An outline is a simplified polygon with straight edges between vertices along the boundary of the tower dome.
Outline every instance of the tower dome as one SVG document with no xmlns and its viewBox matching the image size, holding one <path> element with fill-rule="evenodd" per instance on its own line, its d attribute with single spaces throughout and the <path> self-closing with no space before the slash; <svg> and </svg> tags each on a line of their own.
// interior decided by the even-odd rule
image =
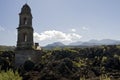
<svg viewBox="0 0 120 80">
<path fill-rule="evenodd" d="M 23 13 L 27 14 L 31 13 L 31 10 L 29 6 L 27 5 L 29 4 L 25 4 L 25 6 L 24 4 L 21 10 L 21 15 Z"/>
</svg>

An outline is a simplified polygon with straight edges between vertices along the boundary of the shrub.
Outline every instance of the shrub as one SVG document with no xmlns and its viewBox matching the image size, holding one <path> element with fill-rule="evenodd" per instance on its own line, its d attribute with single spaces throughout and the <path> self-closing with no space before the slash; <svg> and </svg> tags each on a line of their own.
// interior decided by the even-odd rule
<svg viewBox="0 0 120 80">
<path fill-rule="evenodd" d="M 9 71 L 4 72 L 6 71 L 1 71 L 0 74 L 0 80 L 22 80 L 22 76 L 21 78 L 17 71 L 13 72 L 12 70 L 7 70 Z"/>
</svg>

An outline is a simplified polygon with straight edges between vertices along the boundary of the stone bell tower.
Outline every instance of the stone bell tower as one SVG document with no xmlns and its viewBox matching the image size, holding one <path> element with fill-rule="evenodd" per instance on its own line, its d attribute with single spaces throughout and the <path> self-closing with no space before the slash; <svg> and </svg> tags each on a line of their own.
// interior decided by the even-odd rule
<svg viewBox="0 0 120 80">
<path fill-rule="evenodd" d="M 30 7 L 26 4 L 22 7 L 20 14 L 19 12 L 19 27 L 17 28 L 18 32 L 17 47 L 19 49 L 32 49 L 33 47 L 33 43 L 34 45 L 33 40 L 33 30 L 34 32 L 32 25 L 32 16 Z"/>
<path fill-rule="evenodd" d="M 34 45 L 33 36 L 34 28 L 33 30 L 32 23 L 32 16 L 30 7 L 26 4 L 24 5 L 23 6 L 20 13 L 19 14 L 19 27 L 17 29 L 17 44 L 15 52 L 15 66 L 18 67 L 21 65 L 23 65 L 25 61 L 30 60 L 35 63 L 39 60 L 37 59 L 40 52 L 40 50 L 36 50 L 35 47 L 37 45 Z"/>
</svg>

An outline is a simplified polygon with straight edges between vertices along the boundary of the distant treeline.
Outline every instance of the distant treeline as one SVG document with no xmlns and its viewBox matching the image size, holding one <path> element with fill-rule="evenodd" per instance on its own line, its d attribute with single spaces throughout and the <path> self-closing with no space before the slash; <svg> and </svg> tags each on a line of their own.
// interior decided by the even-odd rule
<svg viewBox="0 0 120 80">
<path fill-rule="evenodd" d="M 0 51 L 14 51 L 15 47 L 16 46 L 8 46 L 0 45 Z"/>
</svg>

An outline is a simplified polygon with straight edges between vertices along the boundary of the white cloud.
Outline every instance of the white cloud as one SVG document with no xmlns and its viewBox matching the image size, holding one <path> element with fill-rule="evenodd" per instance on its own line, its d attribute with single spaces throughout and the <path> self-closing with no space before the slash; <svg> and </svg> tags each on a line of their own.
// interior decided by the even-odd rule
<svg viewBox="0 0 120 80">
<path fill-rule="evenodd" d="M 71 29 L 72 32 L 76 32 L 76 29 Z"/>
<path fill-rule="evenodd" d="M 67 42 L 71 42 L 78 41 L 82 36 L 78 34 L 74 33 L 65 33 L 60 31 L 52 30 L 48 30 L 50 31 L 45 31 L 39 34 L 40 33 L 35 32 L 34 34 L 34 38 L 37 40 L 41 41 L 50 40 L 54 41 Z"/>
<path fill-rule="evenodd" d="M 0 31 L 5 31 L 5 30 L 1 25 L 0 27 Z"/>
<path fill-rule="evenodd" d="M 82 29 L 85 30 L 89 30 L 89 28 L 85 26 L 83 26 Z"/>
</svg>

